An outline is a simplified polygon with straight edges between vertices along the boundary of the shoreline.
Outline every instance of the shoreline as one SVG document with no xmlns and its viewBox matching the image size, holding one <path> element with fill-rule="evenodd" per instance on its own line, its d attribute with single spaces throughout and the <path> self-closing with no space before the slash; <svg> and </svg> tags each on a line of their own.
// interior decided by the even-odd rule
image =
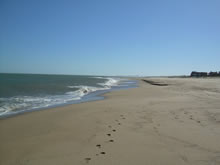
<svg viewBox="0 0 220 165">
<path fill-rule="evenodd" d="M 41 111 L 50 109 L 59 107 L 63 107 L 69 105 L 78 104 L 86 102 L 90 102 L 100 100 L 105 99 L 104 95 L 107 93 L 114 91 L 127 89 L 134 88 L 138 87 L 138 82 L 135 80 L 129 79 L 125 79 L 127 80 L 121 80 L 118 85 L 111 86 L 111 88 L 109 89 L 103 89 L 92 92 L 87 94 L 83 96 L 78 100 L 75 100 L 69 101 L 65 103 L 55 105 L 51 105 L 47 107 L 35 108 L 26 110 L 16 111 L 8 114 L 4 114 L 0 116 L 0 120 L 9 118 L 14 117 L 18 115 L 22 115 L 26 113 L 29 113 L 37 111 Z M 129 85 L 125 86 L 124 87 L 125 83 L 129 83 Z M 131 83 L 133 84 L 130 84 Z"/>
<path fill-rule="evenodd" d="M 157 78 L 147 78 L 145 79 L 168 85 L 164 86 L 151 85 L 139 79 L 139 87 L 125 90 L 120 90 L 114 91 L 104 94 L 105 99 L 92 102 L 87 102 L 49 109 L 44 111 L 36 111 L 33 113 L 28 113 L 4 120 L 0 120 L 0 156 L 1 154 L 0 164 L 8 165 L 11 164 L 35 165 L 40 164 L 46 165 L 59 164 L 80 164 L 103 165 L 122 164 L 130 165 L 137 164 L 141 165 L 152 164 L 165 164 L 174 165 L 179 164 L 183 165 L 188 164 L 203 165 L 220 163 L 219 125 L 220 119 L 219 103 L 220 93 L 220 79 L 205 79 Z"/>
</svg>

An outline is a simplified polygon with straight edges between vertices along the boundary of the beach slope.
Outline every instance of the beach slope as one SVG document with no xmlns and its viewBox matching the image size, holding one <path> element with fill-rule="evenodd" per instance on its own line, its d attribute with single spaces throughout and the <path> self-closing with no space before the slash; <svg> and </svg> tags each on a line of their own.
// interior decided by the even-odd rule
<svg viewBox="0 0 220 165">
<path fill-rule="evenodd" d="M 92 102 L 77 104 L 24 114 L 9 118 L 0 120 L 0 165 L 71 165 L 89 164 L 94 165 L 162 165 L 186 165 L 190 164 L 197 165 L 215 165 L 220 164 L 220 97 L 220 79 L 215 78 L 211 79 L 171 78 L 149 78 L 144 81 L 140 79 L 138 88 L 116 91 L 105 94 L 106 99 Z"/>
</svg>

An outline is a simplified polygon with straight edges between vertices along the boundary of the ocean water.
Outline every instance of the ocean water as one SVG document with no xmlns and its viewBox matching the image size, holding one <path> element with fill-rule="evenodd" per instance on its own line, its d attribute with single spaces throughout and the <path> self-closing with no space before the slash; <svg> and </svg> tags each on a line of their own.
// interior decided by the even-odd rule
<svg viewBox="0 0 220 165">
<path fill-rule="evenodd" d="M 86 76 L 64 75 L 51 75 L 29 74 L 0 74 L 0 117 L 9 116 L 15 114 L 36 110 L 59 105 L 75 103 L 78 101 L 83 101 L 83 99 L 88 101 L 94 99 L 94 97 L 101 93 L 106 92 L 109 90 L 134 87 L 136 82 L 116 77 L 106 77 Z"/>
</svg>

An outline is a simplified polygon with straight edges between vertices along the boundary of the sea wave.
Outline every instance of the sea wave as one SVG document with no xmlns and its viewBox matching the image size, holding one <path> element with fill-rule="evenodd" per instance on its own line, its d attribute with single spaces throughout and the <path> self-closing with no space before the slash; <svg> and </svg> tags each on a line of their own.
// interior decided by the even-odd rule
<svg viewBox="0 0 220 165">
<path fill-rule="evenodd" d="M 107 80 L 103 83 L 99 83 L 96 85 L 100 87 L 88 86 L 81 85 L 77 86 L 69 86 L 67 87 L 71 90 L 67 92 L 62 95 L 55 95 L 35 96 L 16 96 L 8 98 L 0 98 L 0 116 L 17 113 L 19 112 L 26 111 L 54 106 L 55 106 L 67 103 L 73 101 L 82 99 L 82 97 L 92 92 L 94 92 L 100 90 L 106 90 L 111 89 L 112 86 L 114 86 L 118 85 L 120 80 L 115 78 L 103 77 L 97 77 L 100 78 L 105 79 Z"/>
<path fill-rule="evenodd" d="M 82 97 L 83 96 L 87 94 L 95 91 L 104 89 L 105 88 L 101 88 L 89 86 L 78 85 L 80 86 L 67 86 L 70 88 L 79 89 L 75 91 L 70 91 L 66 93 L 66 94 L 74 96 L 75 95 Z"/>
<path fill-rule="evenodd" d="M 111 88 L 113 86 L 117 86 L 120 81 L 120 79 L 118 78 L 104 78 L 107 80 L 103 83 L 97 83 L 100 85 L 106 88 Z"/>
<path fill-rule="evenodd" d="M 35 109 L 44 108 L 61 104 L 67 103 L 69 101 L 78 100 L 82 97 L 79 96 L 75 93 L 72 94 L 58 95 L 51 96 L 53 95 L 41 96 L 42 97 L 36 96 L 17 96 L 9 98 L 1 98 L 2 101 L 4 99 L 0 106 L 0 117 L 1 115 L 17 113 L 23 111 L 31 110 Z"/>
</svg>

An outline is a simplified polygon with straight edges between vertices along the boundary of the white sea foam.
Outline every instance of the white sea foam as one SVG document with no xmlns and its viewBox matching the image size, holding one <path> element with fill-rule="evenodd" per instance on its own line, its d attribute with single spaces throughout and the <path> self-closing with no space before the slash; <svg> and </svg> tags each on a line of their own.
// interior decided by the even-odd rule
<svg viewBox="0 0 220 165">
<path fill-rule="evenodd" d="M 106 82 L 102 83 L 97 83 L 100 85 L 104 87 L 104 88 L 108 88 L 108 89 L 112 87 L 113 86 L 117 86 L 120 80 L 115 78 L 105 78 L 106 80 Z"/>
<path fill-rule="evenodd" d="M 0 98 L 0 116 L 19 112 L 24 111 L 36 109 L 43 108 L 51 106 L 54 106 L 67 103 L 71 101 L 78 100 L 79 100 L 84 96 L 92 92 L 94 92 L 100 90 L 105 90 L 109 89 L 113 86 L 114 86 L 118 85 L 119 81 L 119 79 L 103 77 L 94 77 L 96 78 L 105 79 L 107 80 L 103 83 L 96 84 L 102 87 L 85 86 L 81 85 L 77 86 L 69 86 L 67 87 L 71 89 L 75 89 L 75 90 L 64 93 L 66 94 L 61 95 L 57 95 L 37 96 L 18 96 L 7 98 Z"/>
<path fill-rule="evenodd" d="M 18 96 L 5 99 L 5 100 L 0 106 L 0 115 L 4 115 L 10 113 L 17 113 L 18 111 L 25 110 L 29 110 L 47 107 L 49 106 L 53 106 L 61 104 L 67 103 L 68 101 L 79 100 L 81 97 L 74 93 L 72 95 L 70 94 L 61 95 L 47 96 L 38 97 L 34 96 Z"/>
<path fill-rule="evenodd" d="M 92 78 L 103 79 L 107 79 L 104 77 L 94 77 Z"/>
<path fill-rule="evenodd" d="M 72 86 L 72 88 L 78 88 L 78 90 L 77 91 L 73 91 L 76 95 L 76 93 L 79 94 L 81 96 L 82 96 L 91 92 L 97 91 L 98 90 L 102 90 L 100 88 L 89 86 L 83 86 L 79 85 L 81 86 Z M 67 92 L 67 94 L 74 94 L 71 92 Z"/>
</svg>

